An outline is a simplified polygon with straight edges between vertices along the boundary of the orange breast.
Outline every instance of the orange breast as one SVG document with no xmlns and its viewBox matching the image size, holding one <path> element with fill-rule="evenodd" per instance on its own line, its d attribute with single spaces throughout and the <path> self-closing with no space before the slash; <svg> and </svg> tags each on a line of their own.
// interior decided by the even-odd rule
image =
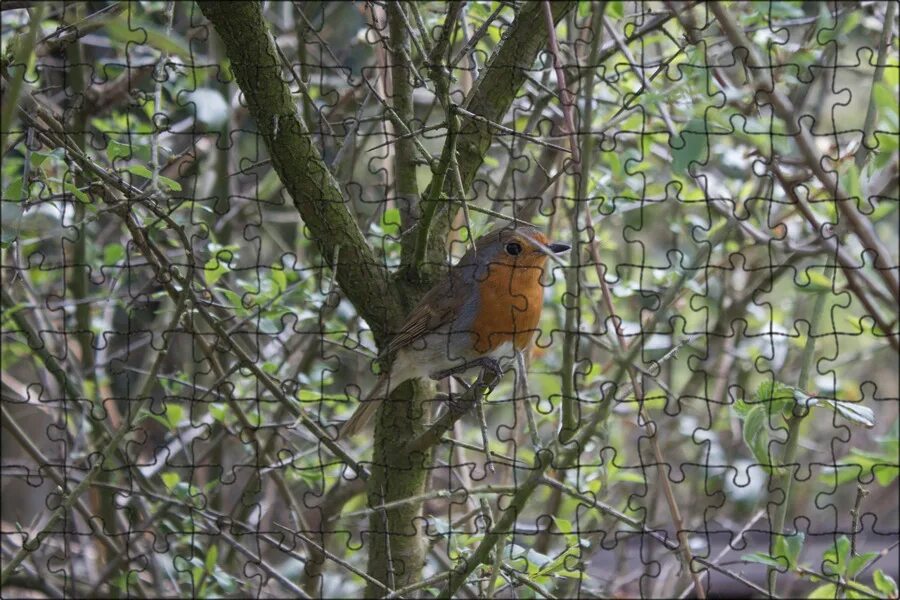
<svg viewBox="0 0 900 600">
<path fill-rule="evenodd" d="M 536 266 L 528 267 L 494 263 L 488 267 L 488 274 L 484 281 L 479 283 L 479 294 L 480 306 L 472 325 L 473 347 L 480 354 L 487 354 L 508 341 L 518 350 L 525 349 L 532 341 L 538 325 L 542 308 L 543 288 L 540 282 L 541 268 Z"/>
</svg>

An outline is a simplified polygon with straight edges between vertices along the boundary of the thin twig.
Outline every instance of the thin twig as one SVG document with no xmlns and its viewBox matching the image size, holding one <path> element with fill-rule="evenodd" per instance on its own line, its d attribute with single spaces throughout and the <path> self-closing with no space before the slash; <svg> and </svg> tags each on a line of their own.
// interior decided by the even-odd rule
<svg viewBox="0 0 900 600">
<path fill-rule="evenodd" d="M 655 540 L 673 552 L 679 552 L 679 544 L 670 540 L 658 532 L 647 528 L 643 523 L 630 517 L 608 505 L 600 501 L 579 492 L 566 484 L 545 476 L 541 482 L 546 485 L 559 489 L 568 495 L 579 500 L 590 508 L 594 508 L 632 527 L 639 532 Z M 769 594 L 765 589 L 737 574 L 708 560 L 698 557 L 694 557 L 694 561 L 744 584 L 754 590 L 771 598 L 779 598 Z"/>
<path fill-rule="evenodd" d="M 742 540 L 744 535 L 752 528 L 754 524 L 766 514 L 765 508 L 756 512 L 745 524 L 737 534 L 733 535 L 732 539 Z M 711 562 L 717 565 L 733 548 L 730 541 Z M 677 598 L 686 598 L 694 588 L 693 580 Z"/>
<path fill-rule="evenodd" d="M 405 587 L 396 590 L 388 594 L 383 597 L 385 600 L 404 597 L 412 592 L 417 591 L 423 588 L 432 586 L 443 581 L 449 577 L 449 572 L 444 572 Z"/>
<path fill-rule="evenodd" d="M 156 382 L 155 375 L 161 364 L 163 357 L 167 355 L 170 342 L 173 336 L 169 336 L 166 340 L 163 348 L 159 353 L 151 371 L 140 388 L 142 393 L 140 401 L 128 418 L 98 453 L 101 459 L 94 462 L 91 468 L 85 476 L 63 499 L 57 509 L 53 511 L 44 527 L 35 536 L 33 546 L 24 541 L 21 548 L 7 563 L 0 576 L 0 587 L 7 579 L 30 553 L 39 548 L 42 541 L 50 534 L 57 521 L 70 510 L 81 495 L 103 471 L 103 466 L 115 453 L 125 436 L 130 433 L 134 424 L 146 416 L 142 409 L 150 402 L 149 390 Z M 174 314 L 167 331 L 174 330 L 186 307 L 187 293 L 186 289 L 179 295 Z"/>
<path fill-rule="evenodd" d="M 298 88 L 305 98 L 317 111 L 319 115 L 319 121 L 325 124 L 330 135 L 334 137 L 334 131 L 330 123 L 324 117 L 321 111 L 316 105 L 312 97 L 308 88 L 299 75 L 295 72 L 292 64 L 276 42 L 274 46 L 281 62 L 283 67 L 287 69 Z M 313 123 L 306 123 L 306 125 L 311 131 L 313 127 Z"/>
<path fill-rule="evenodd" d="M 463 395 L 454 402 L 449 404 L 449 410 L 445 413 L 423 433 L 407 444 L 407 453 L 422 452 L 438 443 L 446 432 L 452 428 L 454 422 L 459 419 L 478 403 L 482 401 L 484 390 L 494 385 L 496 381 L 494 372 L 482 372 L 479 378 L 482 382 L 471 386 Z"/>
<path fill-rule="evenodd" d="M 375 586 L 383 590 L 388 593 L 393 593 L 394 590 L 354 566 L 331 553 L 304 534 L 274 521 L 273 525 L 286 531 L 297 537 L 307 545 L 313 547 L 328 559 L 332 561 L 351 572 L 363 578 L 366 582 Z M 292 556 L 296 556 L 296 553 L 284 549 L 283 542 L 266 536 L 260 535 L 260 537 L 280 551 Z"/>
<path fill-rule="evenodd" d="M 391 140 L 383 142 L 382 143 L 367 149 L 367 152 L 371 152 L 397 143 L 402 140 L 412 138 L 423 133 L 439 129 L 446 129 L 446 123 L 439 123 L 437 124 L 423 127 L 408 133 L 397 135 Z"/>
<path fill-rule="evenodd" d="M 819 221 L 806 199 L 798 194 L 781 167 L 776 162 L 770 166 L 771 172 L 775 175 L 784 191 L 792 202 L 796 204 L 802 214 L 816 232 L 822 236 L 824 244 L 833 245 L 834 255 L 842 267 L 842 272 L 846 278 L 848 287 L 852 290 L 885 335 L 889 344 L 893 347 L 895 351 L 900 352 L 900 339 L 895 335 L 891 334 L 892 327 L 882 316 L 873 303 L 870 296 L 857 280 L 859 273 L 859 268 L 845 250 L 830 233 L 831 229 Z"/>
<path fill-rule="evenodd" d="M 414 496 L 393 501 L 357 511 L 335 515 L 331 520 L 336 521 L 363 516 L 367 516 L 381 510 L 390 510 L 400 507 L 437 499 L 446 499 L 454 503 L 464 500 L 461 496 L 495 495 L 515 493 L 516 487 L 509 486 L 487 485 L 468 489 L 461 488 L 451 491 L 444 489 L 437 490 Z"/>
<path fill-rule="evenodd" d="M 759 73 L 769 72 L 770 68 L 761 58 L 754 44 L 749 41 L 743 31 L 739 28 L 732 12 L 719 2 L 714 2 L 709 5 L 726 36 L 734 49 L 742 48 L 746 50 L 740 54 L 749 71 L 752 80 L 758 91 L 767 90 L 776 114 L 789 128 L 798 128 L 792 137 L 796 142 L 807 166 L 836 202 L 839 211 L 846 219 L 854 233 L 862 244 L 875 252 L 874 266 L 895 299 L 900 302 L 900 286 L 896 266 L 890 264 L 892 254 L 878 236 L 868 218 L 858 210 L 857 205 L 842 188 L 834 172 L 826 170 L 822 163 L 822 156 L 809 129 L 799 125 L 800 119 L 789 99 L 776 86 L 769 91 L 770 83 L 760 78 Z"/>
<path fill-rule="evenodd" d="M 3 124 L 0 134 L 0 153 L 6 155 L 9 132 L 13 132 L 12 121 L 21 91 L 25 85 L 27 67 L 35 46 L 37 35 L 43 23 L 46 4 L 40 2 L 35 5 L 30 13 L 28 33 L 24 35 L 15 46 L 15 54 L 9 68 L 9 87 L 4 91 L 2 109 L 0 109 L 0 118 Z M 12 70 L 12 65 L 16 65 L 16 71 Z"/>
<path fill-rule="evenodd" d="M 479 28 L 466 42 L 450 62 L 451 67 L 455 67 L 465 55 L 471 53 L 473 65 L 475 65 L 474 52 L 474 48 L 487 32 L 491 24 L 503 8 L 505 7 L 503 3 L 498 3 L 497 7 L 494 11 L 484 22 Z M 479 77 L 476 69 L 475 78 Z"/>
<path fill-rule="evenodd" d="M 475 121 L 483 123 L 495 129 L 500 132 L 511 136 L 525 139 L 536 144 L 562 152 L 569 153 L 573 153 L 570 149 L 548 142 L 534 136 L 513 130 L 498 123 L 496 123 L 484 117 L 471 112 L 464 108 L 456 105 L 455 110 L 456 112 Z"/>
<path fill-rule="evenodd" d="M 485 593 L 485 597 L 489 600 L 493 600 L 496 589 L 497 578 L 501 571 L 503 552 L 505 545 L 506 536 L 501 536 L 497 542 L 494 551 L 494 557 L 488 579 L 488 587 Z"/>
<path fill-rule="evenodd" d="M 155 83 L 154 96 L 154 115 L 162 114 L 162 87 L 163 81 L 167 80 L 166 67 L 168 60 L 168 51 L 163 47 L 158 61 L 154 69 L 154 79 Z M 159 191 L 158 181 L 160 168 L 159 159 L 159 128 L 154 124 L 153 130 L 151 134 L 150 160 L 151 176 L 150 187 L 155 191 Z M 167 0 L 164 10 L 165 28 L 165 35 L 170 37 L 172 28 L 174 12 L 174 0 Z"/>
<path fill-rule="evenodd" d="M 530 588 L 548 600 L 556 600 L 556 596 L 552 594 L 545 588 L 530 578 L 520 573 L 508 564 L 504 563 L 502 564 L 503 572 L 516 581 Z"/>
<path fill-rule="evenodd" d="M 229 533 L 227 529 L 223 528 L 221 532 L 222 538 L 226 543 L 240 554 L 251 561 L 256 566 L 258 566 L 271 577 L 275 579 L 289 590 L 297 597 L 304 599 L 311 599 L 311 597 L 301 588 L 295 584 L 288 578 L 282 574 L 283 569 L 271 566 L 267 562 L 240 543 Z M 209 519 L 215 523 L 216 519 Z"/>
<path fill-rule="evenodd" d="M 21 428 L 10 412 L 6 411 L 5 400 L 0 406 L 3 418 L 3 428 L 7 430 L 25 451 L 30 455 L 41 472 L 47 472 L 52 480 L 56 483 L 60 490 L 65 490 L 69 487 L 66 479 L 57 470 L 30 438 Z M 92 535 L 96 535 L 113 557 L 125 554 L 113 540 L 112 540 L 101 530 L 95 530 Z M 94 514 L 79 497 L 73 504 L 88 524 L 93 519 Z"/>
<path fill-rule="evenodd" d="M 860 485 L 857 485 L 857 491 L 853 507 L 850 512 L 851 516 L 850 549 L 850 558 L 857 556 L 856 537 L 860 522 L 860 509 L 862 501 L 870 492 Z"/>
<path fill-rule="evenodd" d="M 552 56 L 557 78 L 557 83 L 567 131 L 570 137 L 570 150 L 573 162 L 577 164 L 581 162 L 579 147 L 576 141 L 576 130 L 572 113 L 572 109 L 575 103 L 573 97 L 566 84 L 566 78 L 556 33 L 556 29 L 549 0 L 542 1 L 548 35 L 549 49 Z"/>
<path fill-rule="evenodd" d="M 494 474 L 495 468 L 490 456 L 490 446 L 487 423 L 485 415 L 483 397 L 482 400 L 476 403 L 476 411 L 479 422 L 479 427 L 481 435 L 482 445 L 482 449 L 485 459 L 485 463 L 487 470 Z"/>
<path fill-rule="evenodd" d="M 433 52 L 433 45 L 431 37 L 428 32 L 421 14 L 418 8 L 418 2 L 414 0 L 406 2 L 414 16 L 415 22 L 419 30 L 421 41 L 425 51 L 425 60 Z"/>
<path fill-rule="evenodd" d="M 870 151 L 868 144 L 871 138 L 875 125 L 877 113 L 877 106 L 875 89 L 880 83 L 882 79 L 885 65 L 887 61 L 887 52 L 893 33 L 895 11 L 897 7 L 897 2 L 886 2 L 886 13 L 884 18 L 877 56 L 877 61 L 870 88 L 870 96 L 863 128 L 863 136 L 857 149 L 855 159 L 855 163 L 858 169 L 862 170 Z"/>
<path fill-rule="evenodd" d="M 880 598 L 880 596 L 873 594 L 872 590 L 852 580 L 846 579 L 842 577 L 833 578 L 802 566 L 796 566 L 797 573 L 808 576 L 814 580 L 819 580 L 830 583 L 837 589 L 841 585 L 852 589 L 856 592 L 861 594 L 868 598 Z M 836 597 L 842 597 L 839 593 Z"/>
<path fill-rule="evenodd" d="M 516 350 L 516 381 L 515 394 L 522 398 L 532 444 L 536 453 L 543 447 L 539 436 L 530 400 L 530 392 L 527 377 L 524 355 L 524 351 Z"/>
<path fill-rule="evenodd" d="M 435 160 L 430 154 L 415 134 L 411 131 L 407 125 L 397 114 L 387 102 L 377 91 L 364 74 L 362 79 L 372 93 L 381 104 L 392 123 L 406 135 L 412 137 L 417 149 L 427 163 L 432 164 Z"/>
</svg>

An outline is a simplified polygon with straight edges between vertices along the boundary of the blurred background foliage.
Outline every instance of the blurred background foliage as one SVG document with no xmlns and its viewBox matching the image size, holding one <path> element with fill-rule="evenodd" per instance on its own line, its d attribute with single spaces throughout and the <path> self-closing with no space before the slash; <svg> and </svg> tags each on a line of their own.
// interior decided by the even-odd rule
<svg viewBox="0 0 900 600">
<path fill-rule="evenodd" d="M 678 534 L 643 424 L 648 415 L 693 554 L 721 566 L 706 580 L 711 592 L 896 598 L 898 434 L 897 295 L 898 173 L 898 55 L 896 10 L 887 2 L 772 2 L 719 4 L 771 69 L 752 69 L 710 5 L 691 2 L 579 2 L 556 27 L 585 173 L 574 167 L 560 84 L 549 48 L 532 65 L 466 196 L 470 216 L 457 209 L 445 245 L 448 261 L 460 257 L 468 241 L 513 215 L 544 227 L 553 238 L 577 244 L 569 267 L 547 270 L 544 315 L 527 376 L 538 441 L 547 446 L 558 436 L 563 395 L 572 396 L 583 423 L 599 410 L 609 413 L 570 466 L 545 473 L 567 487 L 539 486 L 492 561 L 473 573 L 460 594 L 480 597 L 665 596 L 697 594 L 677 552 L 583 500 L 596 499 L 673 541 Z M 177 269 L 202 268 L 202 296 L 223 327 L 254 351 L 250 358 L 331 436 L 374 382 L 375 343 L 365 320 L 344 296 L 274 170 L 215 33 L 194 2 L 6 2 L 3 9 L 2 318 L 3 491 L 2 528 L 4 593 L 42 592 L 50 595 L 349 596 L 365 584 L 368 512 L 363 484 L 286 410 L 189 306 L 180 313 L 95 173 L 73 158 L 73 149 L 139 194 L 129 204 L 143 233 Z M 397 127 L 384 114 L 392 96 L 386 8 L 382 3 L 265 2 L 262 11 L 289 66 L 282 69 L 305 123 L 376 257 L 392 270 L 400 264 L 402 217 L 394 180 Z M 511 374 L 490 394 L 485 407 L 493 469 L 487 469 L 477 417 L 468 414 L 435 451 L 417 530 L 427 548 L 422 577 L 436 580 L 413 594 L 436 594 L 453 563 L 472 555 L 483 539 L 485 505 L 501 514 L 537 457 Z M 525 3 L 471 1 L 462 7 L 450 38 L 450 100 L 461 107 Z M 409 27 L 416 139 L 435 158 L 446 143 L 446 119 L 419 45 L 434 45 L 448 16 L 447 3 L 402 3 Z M 89 471 L 120 426 L 135 423 L 84 494 L 12 575 L 5 568 Z M 837 202 L 799 147 L 798 123 L 845 197 Z M 640 398 L 627 386 L 616 322 L 627 346 L 640 345 L 629 365 L 642 384 Z M 56 115 L 67 135 L 51 139 L 40 134 L 40 110 Z M 791 102 L 793 119 L 782 119 L 766 90 L 772 87 Z M 371 456 L 371 438 L 349 446 L 358 461 Z M 420 194 L 432 180 L 430 164 L 415 168 Z M 614 317 L 604 304 L 601 273 L 611 292 Z M 332 553 L 327 559 L 295 531 Z M 890 251 L 876 259 L 871 239 Z"/>
</svg>

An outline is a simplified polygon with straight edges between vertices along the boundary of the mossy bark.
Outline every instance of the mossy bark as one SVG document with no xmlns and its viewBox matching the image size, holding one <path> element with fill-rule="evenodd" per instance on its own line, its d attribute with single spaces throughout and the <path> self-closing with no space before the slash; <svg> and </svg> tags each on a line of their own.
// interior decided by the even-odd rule
<svg viewBox="0 0 900 600">
<path fill-rule="evenodd" d="M 259 2 L 199 2 L 201 9 L 223 41 L 233 74 L 247 101 L 248 108 L 267 147 L 274 167 L 326 262 L 333 267 L 338 256 L 337 279 L 343 292 L 372 327 L 377 339 L 384 340 L 388 331 L 397 326 L 404 315 L 398 291 L 390 284 L 387 269 L 377 260 L 350 212 L 339 186 L 321 156 L 282 75 L 283 68 Z"/>
<path fill-rule="evenodd" d="M 407 444 L 424 431 L 426 420 L 422 411 L 428 410 L 427 399 L 434 397 L 435 387 L 432 383 L 423 381 L 408 381 L 397 389 L 383 405 L 376 419 L 372 474 L 368 483 L 368 505 L 372 507 L 425 494 L 431 460 L 431 451 L 410 454 L 406 449 Z M 420 503 L 409 503 L 386 510 L 373 512 L 369 520 L 369 532 L 364 540 L 368 550 L 368 573 L 395 590 L 418 581 L 425 563 L 426 551 Z M 380 597 L 384 592 L 369 584 L 365 597 Z"/>
</svg>

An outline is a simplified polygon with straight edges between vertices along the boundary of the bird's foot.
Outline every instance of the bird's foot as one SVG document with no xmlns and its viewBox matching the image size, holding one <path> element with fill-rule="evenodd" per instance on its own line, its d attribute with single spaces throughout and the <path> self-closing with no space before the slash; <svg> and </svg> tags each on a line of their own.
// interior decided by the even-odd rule
<svg viewBox="0 0 900 600">
<path fill-rule="evenodd" d="M 489 387 L 489 392 L 502 377 L 503 372 L 499 362 L 493 358 L 487 357 L 482 357 L 471 361 L 468 361 L 461 365 L 430 374 L 431 379 L 437 381 L 456 374 L 464 372 L 474 367 L 480 366 L 483 370 L 476 381 L 476 384 L 483 385 L 483 372 L 488 371 L 494 375 L 492 383 Z"/>
</svg>

